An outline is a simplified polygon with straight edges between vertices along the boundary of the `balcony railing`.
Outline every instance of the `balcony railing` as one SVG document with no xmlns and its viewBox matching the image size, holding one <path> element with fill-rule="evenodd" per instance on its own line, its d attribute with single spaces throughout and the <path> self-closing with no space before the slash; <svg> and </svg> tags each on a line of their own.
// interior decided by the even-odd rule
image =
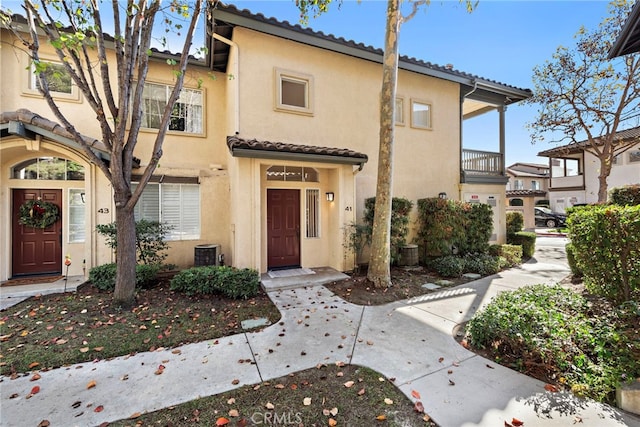
<svg viewBox="0 0 640 427">
<path fill-rule="evenodd" d="M 467 149 L 462 149 L 462 182 L 485 182 L 489 183 L 506 181 L 504 170 L 503 156 L 501 153 Z"/>
</svg>

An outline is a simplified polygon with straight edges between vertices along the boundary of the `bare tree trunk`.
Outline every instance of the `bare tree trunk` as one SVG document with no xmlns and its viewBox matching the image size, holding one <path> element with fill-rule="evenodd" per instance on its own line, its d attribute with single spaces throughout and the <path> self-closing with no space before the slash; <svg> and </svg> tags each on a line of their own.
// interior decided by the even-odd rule
<svg viewBox="0 0 640 427">
<path fill-rule="evenodd" d="M 608 162 L 601 158 L 600 161 L 600 172 L 598 178 L 599 185 L 598 196 L 598 203 L 606 203 L 608 198 L 608 185 L 607 181 L 611 171 L 611 159 Z"/>
<path fill-rule="evenodd" d="M 133 210 L 125 207 L 120 208 L 116 207 L 117 248 L 116 259 L 117 266 L 116 273 L 116 282 L 113 296 L 116 303 L 128 306 L 134 302 L 134 298 L 136 271 L 136 242 L 135 219 Z"/>
<path fill-rule="evenodd" d="M 385 39 L 385 48 L 383 60 L 383 78 L 380 105 L 380 135 L 376 197 L 369 267 L 367 276 L 377 289 L 391 286 L 390 261 L 390 239 L 392 204 L 393 149 L 394 139 L 394 117 L 398 62 L 398 39 L 400 22 L 399 0 L 388 0 L 387 11 L 387 19 Z"/>
</svg>

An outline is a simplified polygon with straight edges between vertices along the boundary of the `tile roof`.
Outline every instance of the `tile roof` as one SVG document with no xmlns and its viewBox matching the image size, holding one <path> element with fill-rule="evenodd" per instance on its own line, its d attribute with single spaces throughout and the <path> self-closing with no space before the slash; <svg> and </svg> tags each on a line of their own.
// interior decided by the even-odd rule
<svg viewBox="0 0 640 427">
<path fill-rule="evenodd" d="M 609 52 L 608 58 L 614 58 L 618 56 L 640 52 L 640 1 L 637 0 L 627 19 L 621 31 Z"/>
<path fill-rule="evenodd" d="M 506 193 L 507 198 L 514 197 L 535 197 L 546 196 L 547 192 L 542 190 L 507 190 Z"/>
<path fill-rule="evenodd" d="M 4 112 L 0 113 L 0 125 L 6 125 L 10 122 L 19 122 L 28 126 L 29 130 L 41 134 L 44 132 L 50 134 L 45 136 L 58 141 L 67 140 L 75 142 L 72 134 L 68 130 L 58 123 L 45 118 L 26 109 L 18 109 L 20 110 L 9 112 Z M 90 147 L 98 151 L 105 153 L 109 153 L 108 149 L 100 140 L 83 135 L 81 135 L 84 142 Z M 6 131 L 6 126 L 2 126 L 2 137 L 10 135 Z"/>
<path fill-rule="evenodd" d="M 561 146 L 539 152 L 538 156 L 550 157 L 554 155 L 558 155 L 575 154 L 581 152 L 590 145 L 589 140 L 582 140 L 584 141 L 574 142 Z M 616 132 L 616 140 L 620 143 L 635 143 L 640 142 L 640 126 Z M 596 137 L 595 140 L 596 144 L 600 144 L 601 137 Z"/>
<path fill-rule="evenodd" d="M 246 9 L 239 9 L 233 5 L 218 3 L 216 9 L 212 12 L 216 26 L 221 25 L 228 32 L 228 26 L 238 25 L 258 31 L 318 47 L 381 63 L 384 51 L 382 49 L 369 46 L 319 31 L 292 24 L 287 21 L 280 21 L 273 17 L 269 18 L 260 13 L 253 13 Z M 489 92 L 498 92 L 507 97 L 507 104 L 520 101 L 531 97 L 532 93 L 530 89 L 524 89 L 454 69 L 451 65 L 442 66 L 411 57 L 400 55 L 399 68 L 453 81 L 473 87 L 476 82 L 485 89 L 489 87 Z"/>
<path fill-rule="evenodd" d="M 368 161 L 368 155 L 344 148 L 325 147 L 266 141 L 260 141 L 256 139 L 247 140 L 236 136 L 227 136 L 227 144 L 234 157 L 277 158 L 283 159 L 295 157 L 312 161 L 320 161 L 340 163 L 358 164 L 362 165 Z"/>
</svg>

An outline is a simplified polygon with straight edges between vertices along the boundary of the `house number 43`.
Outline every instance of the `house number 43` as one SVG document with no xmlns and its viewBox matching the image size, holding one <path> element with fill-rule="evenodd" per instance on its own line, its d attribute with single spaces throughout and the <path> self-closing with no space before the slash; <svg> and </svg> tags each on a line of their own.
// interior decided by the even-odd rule
<svg viewBox="0 0 640 427">
<path fill-rule="evenodd" d="M 103 213 L 107 214 L 109 213 L 109 209 L 107 208 L 102 208 L 98 210 L 98 213 Z"/>
</svg>

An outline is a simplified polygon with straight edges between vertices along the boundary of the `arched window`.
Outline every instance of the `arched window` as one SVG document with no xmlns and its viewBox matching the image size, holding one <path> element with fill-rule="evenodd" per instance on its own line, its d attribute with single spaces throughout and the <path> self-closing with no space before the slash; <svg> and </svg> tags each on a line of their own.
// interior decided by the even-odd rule
<svg viewBox="0 0 640 427">
<path fill-rule="evenodd" d="M 524 204 L 522 199 L 518 198 L 512 198 L 514 199 L 510 199 L 510 206 L 523 206 Z"/>
<path fill-rule="evenodd" d="M 305 182 L 319 182 L 318 173 L 316 169 L 307 167 L 299 167 L 289 166 L 275 165 L 268 168 L 266 174 L 268 181 L 282 181 Z"/>
<path fill-rule="evenodd" d="M 16 179 L 53 180 L 62 180 L 83 181 L 85 173 L 83 166 L 71 160 L 55 157 L 41 157 L 27 160 L 15 165 L 11 170 L 11 178 Z"/>
</svg>

